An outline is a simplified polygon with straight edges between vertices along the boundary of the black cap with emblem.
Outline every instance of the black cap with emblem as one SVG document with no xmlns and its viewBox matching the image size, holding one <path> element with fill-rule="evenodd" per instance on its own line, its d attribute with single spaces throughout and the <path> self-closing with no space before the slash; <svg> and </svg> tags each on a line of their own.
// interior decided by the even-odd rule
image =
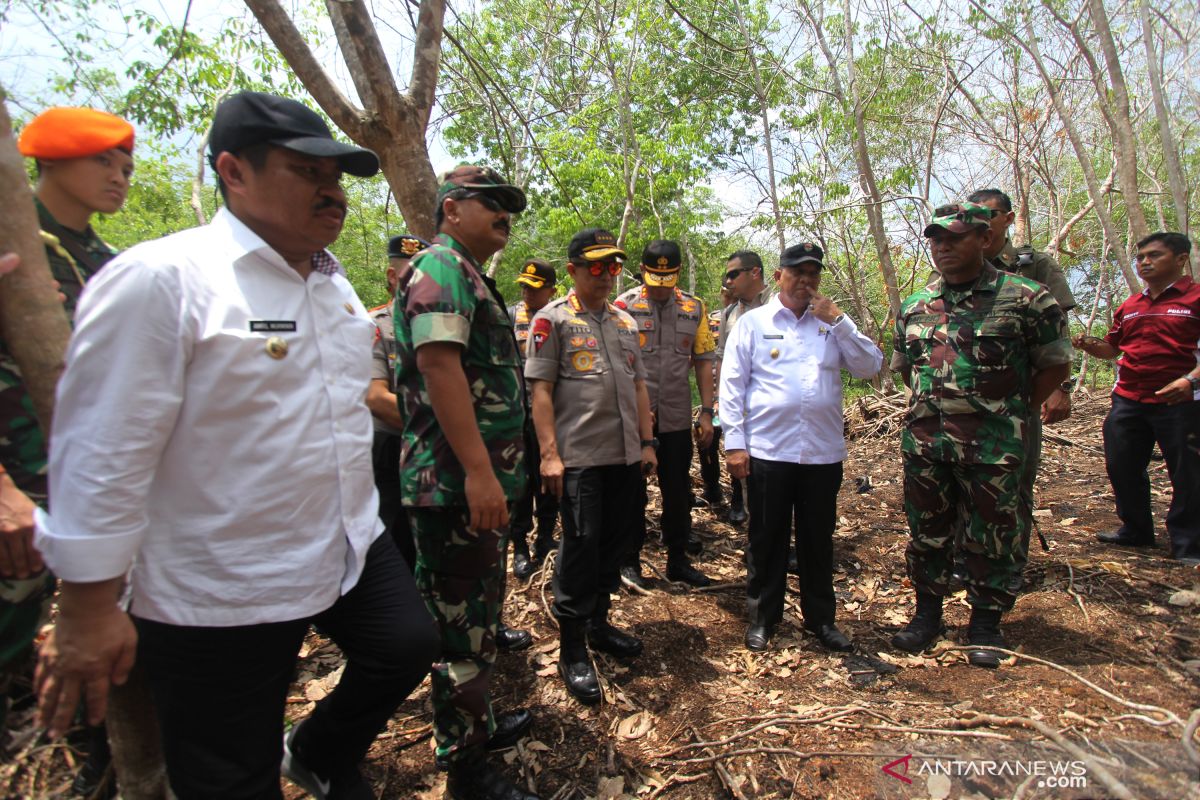
<svg viewBox="0 0 1200 800">
<path fill-rule="evenodd" d="M 799 244 L 791 245 L 782 251 L 779 263 L 780 268 L 795 267 L 808 262 L 814 263 L 819 267 L 823 267 L 823 250 L 819 245 L 809 242 L 804 242 Z"/>
</svg>

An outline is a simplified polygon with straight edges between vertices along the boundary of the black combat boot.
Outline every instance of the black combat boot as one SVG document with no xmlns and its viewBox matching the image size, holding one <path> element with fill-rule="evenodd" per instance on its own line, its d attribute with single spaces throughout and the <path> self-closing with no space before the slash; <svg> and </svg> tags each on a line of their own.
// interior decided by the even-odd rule
<svg viewBox="0 0 1200 800">
<path fill-rule="evenodd" d="M 520 789 L 489 764 L 484 756 L 483 748 L 477 747 L 461 753 L 449 762 L 447 781 L 447 795 L 454 800 L 540 800 L 537 796 Z"/>
<path fill-rule="evenodd" d="M 596 674 L 590 660 L 585 644 L 585 632 L 587 621 L 575 619 L 559 619 L 560 635 L 560 649 L 558 670 L 569 693 L 583 704 L 590 705 L 598 703 L 601 698 L 601 692 Z"/>
<path fill-rule="evenodd" d="M 942 614 L 943 598 L 937 595 L 917 592 L 916 612 L 908 624 L 892 638 L 891 642 L 896 648 L 911 653 L 918 653 L 926 649 L 946 631 L 942 623 Z"/>
<path fill-rule="evenodd" d="M 532 636 L 528 630 L 510 628 L 501 621 L 497 627 L 496 643 L 498 651 L 507 653 L 527 649 L 532 643 Z"/>
<path fill-rule="evenodd" d="M 587 641 L 594 649 L 619 657 L 631 657 L 639 655 L 642 651 L 644 645 L 640 639 L 616 628 L 608 620 L 608 613 L 610 605 L 609 595 L 603 593 L 598 596 L 596 608 L 593 613 L 587 633 Z"/>
<path fill-rule="evenodd" d="M 683 582 L 697 588 L 711 585 L 711 580 L 691 564 L 686 551 L 673 552 L 668 555 L 666 575 L 668 580 Z"/>
<path fill-rule="evenodd" d="M 973 608 L 967 632 L 967 646 L 983 646 L 1010 649 L 1000 630 L 1000 623 L 1003 611 L 995 609 Z M 967 654 L 970 665 L 994 669 L 999 667 L 1003 654 L 994 651 L 970 649 Z"/>
<path fill-rule="evenodd" d="M 729 520 L 731 524 L 739 525 L 747 521 L 748 515 L 745 509 L 743 488 L 740 480 L 733 479 L 730 503 Z"/>
</svg>

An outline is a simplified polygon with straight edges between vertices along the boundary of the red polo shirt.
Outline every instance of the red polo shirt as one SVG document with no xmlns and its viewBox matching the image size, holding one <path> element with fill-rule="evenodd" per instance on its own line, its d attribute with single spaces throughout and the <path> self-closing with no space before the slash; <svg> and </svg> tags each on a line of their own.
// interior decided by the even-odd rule
<svg viewBox="0 0 1200 800">
<path fill-rule="evenodd" d="M 1138 402 L 1151 403 L 1163 402 L 1153 394 L 1172 381 L 1189 374 L 1200 361 L 1200 286 L 1184 275 L 1153 300 L 1145 290 L 1128 298 L 1116 311 L 1113 326 L 1104 340 L 1119 350 L 1117 381 L 1114 391 L 1119 395 Z"/>
</svg>

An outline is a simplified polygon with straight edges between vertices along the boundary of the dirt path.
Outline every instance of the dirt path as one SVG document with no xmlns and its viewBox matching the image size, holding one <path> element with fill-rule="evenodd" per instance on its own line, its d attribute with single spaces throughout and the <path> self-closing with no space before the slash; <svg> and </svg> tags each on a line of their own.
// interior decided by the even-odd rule
<svg viewBox="0 0 1200 800">
<path fill-rule="evenodd" d="M 600 656 L 606 702 L 590 710 L 570 701 L 556 676 L 557 630 L 547 611 L 551 591 L 544 573 L 510 590 L 506 622 L 534 631 L 533 649 L 500 658 L 495 691 L 496 708 L 530 707 L 536 715 L 535 736 L 503 756 L 509 774 L 548 798 L 791 798 L 952 797 L 1122 797 L 1200 798 L 1200 761 L 1191 764 L 1182 742 L 1189 715 L 1200 703 L 1200 606 L 1180 607 L 1178 591 L 1200 588 L 1200 572 L 1170 562 L 1163 549 L 1147 552 L 1101 547 L 1092 536 L 1116 525 L 1099 443 L 1099 428 L 1108 400 L 1079 398 L 1075 418 L 1050 430 L 1076 444 L 1048 444 L 1038 487 L 1037 524 L 1050 543 L 1047 553 L 1033 540 L 1026 588 L 1004 626 L 1011 645 L 1022 654 L 995 672 L 969 667 L 958 646 L 969 611 L 961 592 L 946 606 L 950 637 L 929 656 L 909 656 L 892 649 L 887 639 L 909 618 L 913 600 L 904 575 L 905 526 L 896 435 L 852 441 L 835 538 L 839 623 L 859 648 L 855 656 L 830 655 L 800 630 L 798 609 L 789 602 L 785 622 L 765 654 L 744 650 L 743 533 L 706 508 L 695 510 L 696 528 L 706 544 L 700 566 L 727 588 L 695 593 L 657 577 L 649 594 L 624 594 L 615 602 L 614 619 L 646 639 L 645 653 L 627 664 Z M 372 750 L 366 768 L 382 798 L 440 798 L 443 784 L 430 755 L 427 683 L 404 705 Z M 69 750 L 26 742 L 0 773 L 12 797 L 51 796 L 66 785 Z M 340 660 L 335 648 L 310 636 L 287 716 L 301 718 L 330 685 Z M 1159 521 L 1170 493 L 1161 461 L 1151 466 Z M 1068 769 L 1062 776 L 1005 775 L 1003 769 Z M 662 572 L 665 552 L 655 543 L 648 545 L 648 563 Z M 870 492 L 855 492 L 859 476 L 870 477 Z M 303 796 L 285 783 L 285 797 Z"/>
</svg>

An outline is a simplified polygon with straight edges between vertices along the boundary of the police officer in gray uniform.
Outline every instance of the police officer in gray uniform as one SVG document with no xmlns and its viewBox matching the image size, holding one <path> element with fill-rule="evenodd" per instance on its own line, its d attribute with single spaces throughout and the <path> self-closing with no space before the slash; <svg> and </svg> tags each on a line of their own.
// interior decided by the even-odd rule
<svg viewBox="0 0 1200 800">
<path fill-rule="evenodd" d="M 569 692 L 584 704 L 598 703 L 602 695 L 585 646 L 585 638 L 593 648 L 618 656 L 635 656 L 643 650 L 641 640 L 614 627 L 608 620 L 611 595 L 620 588 L 619 566 L 632 513 L 636 513 L 638 476 L 654 469 L 657 463 L 649 403 L 634 320 L 607 300 L 615 278 L 622 271 L 625 254 L 609 231 L 591 227 L 576 234 L 569 244 L 567 269 L 576 286 L 566 297 L 550 303 L 534 317 L 528 342 L 525 374 L 532 387 L 534 417 L 541 454 L 541 476 L 545 490 L 562 497 L 562 535 L 554 584 L 554 613 L 560 625 L 559 671 Z"/>
</svg>

